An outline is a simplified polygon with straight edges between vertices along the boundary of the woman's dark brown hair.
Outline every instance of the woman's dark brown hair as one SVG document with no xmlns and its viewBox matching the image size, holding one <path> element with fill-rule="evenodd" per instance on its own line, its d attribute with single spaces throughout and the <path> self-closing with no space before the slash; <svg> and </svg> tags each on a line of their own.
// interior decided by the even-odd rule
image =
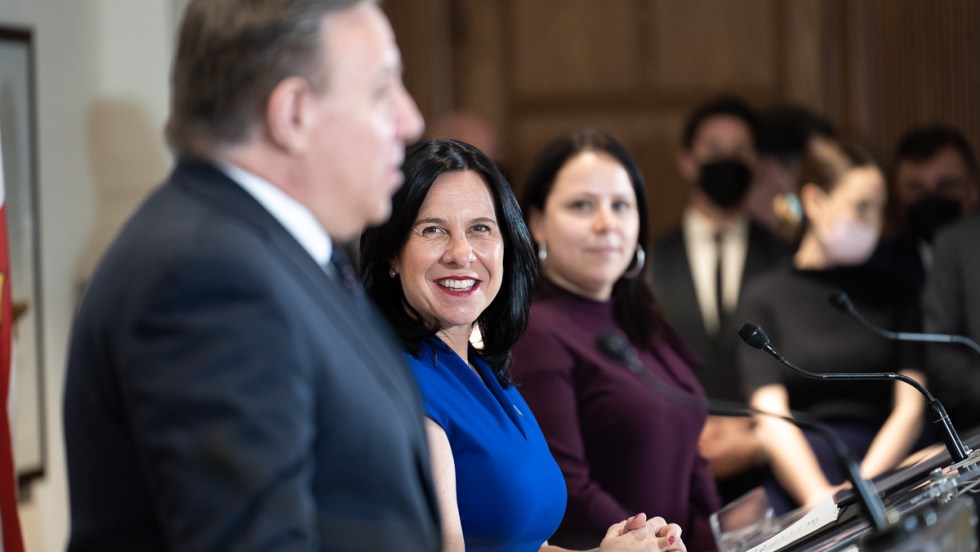
<svg viewBox="0 0 980 552">
<path fill-rule="evenodd" d="M 581 153 L 591 151 L 606 153 L 614 158 L 626 170 L 636 197 L 639 220 L 638 247 L 646 251 L 649 245 L 649 211 L 644 181 L 638 167 L 627 150 L 611 136 L 597 129 L 584 129 L 560 136 L 543 149 L 535 161 L 525 183 L 521 197 L 521 205 L 526 220 L 532 208 L 544 213 L 547 199 L 553 188 L 557 175 L 569 160 Z M 636 277 L 621 277 L 614 285 L 612 293 L 614 316 L 618 325 L 633 343 L 653 347 L 659 338 L 664 323 L 654 296 L 648 270 L 644 267 Z M 550 291 L 551 283 L 541 276 L 537 288 L 537 296 L 546 296 Z M 635 268 L 636 257 L 629 268 Z"/>
</svg>

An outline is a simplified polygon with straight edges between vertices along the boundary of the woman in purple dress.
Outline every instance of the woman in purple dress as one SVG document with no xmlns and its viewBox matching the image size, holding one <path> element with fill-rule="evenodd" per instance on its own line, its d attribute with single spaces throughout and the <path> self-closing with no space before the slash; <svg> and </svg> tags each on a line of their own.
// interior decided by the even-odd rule
<svg viewBox="0 0 980 552">
<path fill-rule="evenodd" d="M 708 517 L 720 504 L 714 480 L 697 448 L 706 413 L 673 403 L 620 363 L 605 356 L 597 344 L 597 337 L 611 330 L 625 337 L 638 352 L 638 359 L 652 376 L 689 395 L 705 396 L 690 366 L 700 361 L 659 314 L 644 267 L 649 219 L 644 183 L 629 153 L 610 136 L 594 129 L 560 136 L 539 155 L 523 191 L 522 207 L 539 255 L 540 273 L 526 334 L 513 349 L 513 375 L 536 417 L 564 477 L 568 493 L 564 520 L 550 541 L 567 546 L 595 545 L 603 536 L 608 526 L 635 511 L 654 512 L 683 525 L 689 550 L 715 550 Z"/>
</svg>

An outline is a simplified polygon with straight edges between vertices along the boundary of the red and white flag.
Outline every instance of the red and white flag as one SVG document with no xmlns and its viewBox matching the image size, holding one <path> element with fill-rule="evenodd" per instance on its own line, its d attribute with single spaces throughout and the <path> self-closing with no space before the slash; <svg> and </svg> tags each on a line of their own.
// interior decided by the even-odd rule
<svg viewBox="0 0 980 552">
<path fill-rule="evenodd" d="M 2 533 L 0 552 L 23 552 L 24 548 L 18 514 L 16 495 L 16 480 L 12 446 L 12 436 L 9 412 L 12 368 L 12 327 L 13 323 L 12 300 L 9 276 L 10 272 L 6 217 L 6 208 L 2 148 L 0 148 L 0 529 Z"/>
</svg>

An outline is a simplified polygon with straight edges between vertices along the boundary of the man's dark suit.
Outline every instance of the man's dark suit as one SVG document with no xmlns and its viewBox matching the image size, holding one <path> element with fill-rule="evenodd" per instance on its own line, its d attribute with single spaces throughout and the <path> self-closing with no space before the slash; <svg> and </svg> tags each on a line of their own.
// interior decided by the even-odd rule
<svg viewBox="0 0 980 552">
<path fill-rule="evenodd" d="M 708 335 L 698 302 L 682 229 L 679 228 L 655 244 L 653 250 L 652 269 L 658 301 L 663 305 L 666 317 L 669 322 L 703 359 L 703 365 L 694 369 L 709 398 L 743 401 L 743 391 L 740 378 L 734 365 L 734 352 L 739 343 L 737 332 L 742 321 L 733 320 L 731 316 L 726 317 L 717 336 Z M 739 300 L 747 282 L 785 258 L 787 248 L 759 225 L 750 222 L 747 252 L 740 287 Z"/>
<path fill-rule="evenodd" d="M 975 215 L 944 230 L 936 238 L 932 269 L 928 272 L 923 298 L 924 328 L 928 332 L 965 335 L 980 343 L 980 215 Z M 980 359 L 973 351 L 958 345 L 934 344 L 927 347 L 928 368 L 927 375 L 932 392 L 942 400 L 954 424 L 962 431 L 980 426 Z"/>
<path fill-rule="evenodd" d="M 72 518 L 71 550 L 438 550 L 439 540 L 437 505 L 432 488 L 420 395 L 387 328 L 366 302 L 331 278 L 275 219 L 243 189 L 208 163 L 184 161 L 128 222 L 93 277 L 76 320 L 70 348 L 64 410 Z"/>
</svg>

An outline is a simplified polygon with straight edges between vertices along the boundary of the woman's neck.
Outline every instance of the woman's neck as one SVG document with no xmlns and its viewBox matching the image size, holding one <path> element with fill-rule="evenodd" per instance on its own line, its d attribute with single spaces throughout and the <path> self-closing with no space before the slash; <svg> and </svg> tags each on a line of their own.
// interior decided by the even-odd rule
<svg viewBox="0 0 980 552">
<path fill-rule="evenodd" d="M 573 283 L 550 270 L 546 263 L 543 269 L 543 276 L 548 280 L 551 285 L 568 293 L 594 301 L 599 302 L 607 302 L 611 300 L 612 292 L 615 282 L 601 286 L 597 285 L 594 289 L 586 289 Z"/>
<path fill-rule="evenodd" d="M 465 362 L 469 362 L 468 356 L 470 332 L 466 328 L 458 327 L 443 329 L 437 332 L 436 336 L 441 340 Z"/>
</svg>

